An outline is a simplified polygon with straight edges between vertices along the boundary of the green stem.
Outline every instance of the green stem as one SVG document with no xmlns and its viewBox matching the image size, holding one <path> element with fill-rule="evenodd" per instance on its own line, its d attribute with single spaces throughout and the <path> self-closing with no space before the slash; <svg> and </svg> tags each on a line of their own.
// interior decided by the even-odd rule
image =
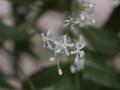
<svg viewBox="0 0 120 90">
<path fill-rule="evenodd" d="M 71 0 L 71 15 L 73 16 L 75 14 L 76 8 L 76 0 Z"/>
<path fill-rule="evenodd" d="M 80 78 L 79 73 L 76 73 L 75 76 L 75 90 L 80 90 Z"/>
<path fill-rule="evenodd" d="M 71 38 L 68 32 L 65 30 L 65 34 L 69 37 Z"/>
</svg>

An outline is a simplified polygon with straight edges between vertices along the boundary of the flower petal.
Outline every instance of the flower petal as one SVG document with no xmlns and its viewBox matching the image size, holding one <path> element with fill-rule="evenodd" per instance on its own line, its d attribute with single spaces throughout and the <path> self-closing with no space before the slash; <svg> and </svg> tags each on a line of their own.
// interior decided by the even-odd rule
<svg viewBox="0 0 120 90">
<path fill-rule="evenodd" d="M 47 41 L 47 44 L 48 48 L 52 50 L 53 48 L 49 41 Z"/>
<path fill-rule="evenodd" d="M 64 27 L 67 27 L 70 23 L 66 23 L 62 26 Z"/>
<path fill-rule="evenodd" d="M 79 70 L 83 70 L 85 66 L 85 59 L 83 58 L 82 57 L 76 65 L 76 68 L 79 72 Z"/>
<path fill-rule="evenodd" d="M 76 54 L 78 52 L 76 51 L 71 51 L 70 55 L 71 54 Z"/>
<path fill-rule="evenodd" d="M 42 39 L 46 38 L 44 34 L 45 33 L 41 33 L 41 35 Z"/>
<path fill-rule="evenodd" d="M 74 47 L 76 45 L 73 43 L 67 45 L 70 47 Z"/>
<path fill-rule="evenodd" d="M 69 56 L 69 52 L 67 48 L 64 48 L 65 53 L 68 57 Z"/>
<path fill-rule="evenodd" d="M 71 26 L 71 30 L 74 30 L 75 26 L 76 25 L 72 23 Z"/>
<path fill-rule="evenodd" d="M 80 58 L 78 53 L 77 52 L 75 59 L 75 64 L 78 63 L 78 62 Z"/>
<path fill-rule="evenodd" d="M 64 42 L 62 43 L 67 43 L 67 36 L 65 35 L 63 36 Z"/>
<path fill-rule="evenodd" d="M 85 44 L 83 44 L 79 46 L 78 49 L 80 50 L 84 48 L 85 46 Z"/>
<path fill-rule="evenodd" d="M 55 52 L 56 53 L 60 53 L 62 50 L 62 48 L 58 48 L 60 49 L 56 49 Z"/>
<path fill-rule="evenodd" d="M 84 57 L 85 56 L 85 52 L 83 50 L 79 52 L 80 56 L 80 57 Z"/>
</svg>

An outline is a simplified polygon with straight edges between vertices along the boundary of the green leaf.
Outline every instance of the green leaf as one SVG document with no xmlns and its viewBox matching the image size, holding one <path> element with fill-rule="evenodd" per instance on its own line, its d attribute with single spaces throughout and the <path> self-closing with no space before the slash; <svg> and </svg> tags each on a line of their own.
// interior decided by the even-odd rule
<svg viewBox="0 0 120 90">
<path fill-rule="evenodd" d="M 95 88 L 101 88 L 96 90 L 101 90 L 102 87 L 102 90 L 113 90 L 120 89 L 120 80 L 117 75 L 114 71 L 110 65 L 111 62 L 112 64 L 112 61 L 108 59 L 110 59 L 110 56 L 104 55 L 103 55 L 100 53 L 92 51 L 86 51 L 86 59 L 85 68 L 83 72 L 83 76 L 84 80 L 83 78 L 84 81 L 82 81 L 83 86 L 88 85 L 90 88 L 90 85 L 92 89 L 93 88 L 95 84 Z M 108 63 L 109 61 L 109 65 Z"/>
<path fill-rule="evenodd" d="M 101 85 L 94 82 L 92 82 L 89 80 L 82 79 L 81 81 L 81 85 L 79 86 L 81 86 L 81 90 L 117 90 L 115 89 L 106 87 Z"/>
<path fill-rule="evenodd" d="M 58 72 L 57 70 L 57 66 L 54 66 L 46 68 L 39 72 L 31 76 L 31 77 L 28 79 L 32 81 L 37 89 L 40 89 L 48 87 L 52 87 L 56 90 L 58 89 L 55 88 L 59 87 L 59 88 L 58 90 L 67 90 L 65 89 L 69 90 L 74 90 L 72 85 L 74 85 L 74 83 L 72 81 L 73 78 L 71 74 L 70 73 L 69 69 L 69 65 L 65 64 L 61 66 L 61 67 L 63 71 L 63 76 L 59 76 L 57 72 Z M 30 90 L 30 88 L 27 82 L 29 81 L 27 79 L 23 84 L 23 86 L 24 90 Z M 71 86 L 71 89 L 70 88 Z"/>
<path fill-rule="evenodd" d="M 67 77 L 63 79 L 62 78 L 60 82 L 56 82 L 58 83 L 56 85 L 55 83 L 53 89 L 56 90 L 74 90 L 74 85 L 72 81 L 69 77 Z"/>
<path fill-rule="evenodd" d="M 101 64 L 96 63 L 91 60 L 90 62 L 89 59 L 86 63 L 86 67 L 83 73 L 84 78 L 88 80 L 91 80 L 97 84 L 103 85 L 103 86 L 111 88 L 120 89 L 120 81 L 116 74 L 115 75 L 115 71 L 114 73 L 109 67 L 109 69 L 100 65 Z"/>
<path fill-rule="evenodd" d="M 11 27 L 7 26 L 0 22 L 0 39 L 1 41 L 8 40 L 22 41 L 23 40 L 24 41 L 30 38 L 30 36 L 25 32 L 20 30 L 13 27 Z"/>
<path fill-rule="evenodd" d="M 4 75 L 0 73 L 0 88 L 1 90 L 4 89 L 9 89 L 14 90 L 14 88 L 8 84 L 3 76 Z"/>
<path fill-rule="evenodd" d="M 80 28 L 80 31 L 85 37 L 88 41 L 97 51 L 107 55 L 113 55 L 119 52 L 120 50 L 120 39 L 112 33 L 108 31 L 92 27 L 88 27 L 84 28 Z"/>
</svg>

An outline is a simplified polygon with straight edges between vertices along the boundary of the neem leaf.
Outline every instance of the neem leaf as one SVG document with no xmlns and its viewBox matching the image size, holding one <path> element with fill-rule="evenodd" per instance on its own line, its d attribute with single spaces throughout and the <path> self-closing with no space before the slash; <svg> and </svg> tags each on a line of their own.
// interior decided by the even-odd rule
<svg viewBox="0 0 120 90">
<path fill-rule="evenodd" d="M 25 40 L 31 37 L 25 32 L 16 28 L 7 26 L 0 22 L 0 40 L 3 40 L 1 41 L 6 40 L 13 40 L 18 41 Z"/>
<path fill-rule="evenodd" d="M 30 79 L 34 84 L 37 89 L 42 89 L 47 87 L 51 87 L 55 88 L 59 86 L 60 85 L 62 89 L 59 90 L 64 90 L 66 88 L 70 88 L 67 86 L 71 85 L 73 85 L 72 82 L 72 78 L 73 78 L 70 73 L 69 69 L 69 65 L 67 64 L 64 65 L 61 66 L 61 67 L 63 71 L 64 76 L 63 74 L 63 76 L 59 76 L 57 72 L 58 72 L 57 69 L 57 67 L 55 66 L 50 67 L 46 68 L 39 72 L 33 75 L 23 83 L 23 86 L 24 90 L 30 90 L 30 88 L 28 84 L 28 80 Z M 70 89 L 73 90 L 72 88 Z M 70 86 L 72 87 L 74 86 Z M 70 83 L 67 83 L 68 82 Z"/>
<path fill-rule="evenodd" d="M 85 77 L 86 79 L 91 80 L 96 83 L 104 86 L 107 87 L 111 88 L 120 89 L 120 80 L 119 79 L 115 73 L 115 72 L 112 71 L 112 70 L 102 66 L 101 65 L 96 63 L 92 61 L 89 61 L 89 59 L 86 63 L 86 67 L 83 74 L 84 75 L 84 79 Z"/>
<path fill-rule="evenodd" d="M 117 36 L 112 33 L 108 31 L 92 27 L 87 27 L 85 28 L 80 28 L 80 31 L 85 37 L 88 41 L 97 51 L 107 55 L 113 55 L 119 52 L 120 50 L 120 40 Z"/>
</svg>

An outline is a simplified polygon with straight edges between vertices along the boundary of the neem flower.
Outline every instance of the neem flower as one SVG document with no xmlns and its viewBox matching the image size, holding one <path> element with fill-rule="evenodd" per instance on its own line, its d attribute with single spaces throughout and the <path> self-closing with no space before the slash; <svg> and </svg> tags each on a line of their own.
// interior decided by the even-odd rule
<svg viewBox="0 0 120 90">
<path fill-rule="evenodd" d="M 75 50 L 70 52 L 72 53 L 70 54 L 76 54 L 75 60 L 76 64 L 81 58 L 82 57 L 84 56 L 84 51 L 82 50 L 85 46 L 85 43 L 77 42 L 76 45 Z"/>
<path fill-rule="evenodd" d="M 44 47 L 48 48 L 52 50 L 53 49 L 52 44 L 53 40 L 51 38 L 51 31 L 48 31 L 46 36 L 44 33 L 41 33 L 42 40 L 46 43 L 43 44 L 43 48 Z"/>
<path fill-rule="evenodd" d="M 69 18 L 65 20 L 65 21 L 64 27 L 70 26 L 70 29 L 73 30 L 74 30 L 75 25 L 79 24 L 79 20 L 77 18 L 76 21 L 73 17 L 69 17 Z"/>
<path fill-rule="evenodd" d="M 65 55 L 69 56 L 70 53 L 69 52 L 68 48 L 71 47 L 69 48 L 74 47 L 74 44 L 73 43 L 69 43 L 69 41 L 66 35 L 63 36 L 63 41 L 61 42 L 56 42 L 58 41 L 55 42 L 56 46 L 55 49 L 55 53 L 65 53 Z"/>
</svg>

